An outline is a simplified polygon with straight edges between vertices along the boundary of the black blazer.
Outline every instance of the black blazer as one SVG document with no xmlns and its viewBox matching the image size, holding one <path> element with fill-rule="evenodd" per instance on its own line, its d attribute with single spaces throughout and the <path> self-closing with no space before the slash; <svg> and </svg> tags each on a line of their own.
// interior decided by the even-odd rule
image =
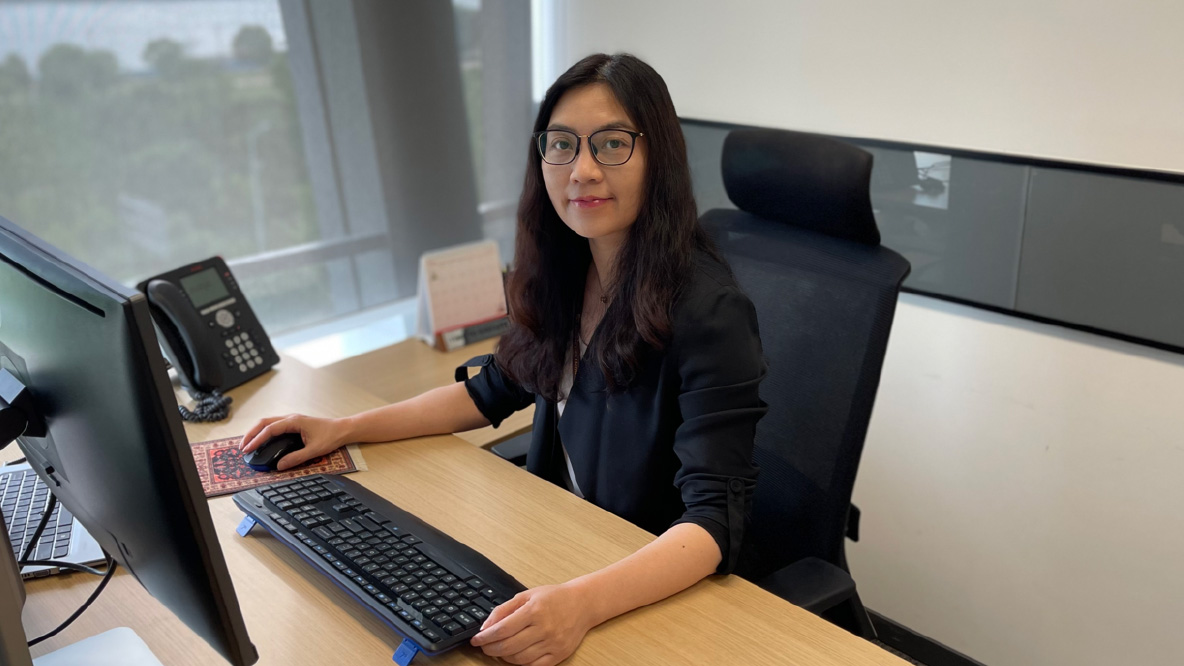
<svg viewBox="0 0 1184 666">
<path fill-rule="evenodd" d="M 480 374 L 466 380 L 463 368 L 457 370 L 477 408 L 496 427 L 514 411 L 536 404 L 531 448 L 527 460 L 528 470 L 563 487 L 565 461 L 559 442 L 565 444 L 579 487 L 589 501 L 655 534 L 685 521 L 700 525 L 716 540 L 723 558 L 716 573 L 729 573 L 736 567 L 758 472 L 752 461 L 756 422 L 768 411 L 757 390 L 766 373 L 754 305 L 739 288 L 727 267 L 700 253 L 694 275 L 674 305 L 671 342 L 663 352 L 652 351 L 644 358 L 636 381 L 628 390 L 609 396 L 599 364 L 584 354 L 561 420 L 555 403 L 527 391 L 508 377 L 490 354 L 465 364 L 482 367 Z"/>
</svg>

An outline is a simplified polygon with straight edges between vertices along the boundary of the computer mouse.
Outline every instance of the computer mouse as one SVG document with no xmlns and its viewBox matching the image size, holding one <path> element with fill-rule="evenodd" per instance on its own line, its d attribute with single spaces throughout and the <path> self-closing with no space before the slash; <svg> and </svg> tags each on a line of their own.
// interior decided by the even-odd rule
<svg viewBox="0 0 1184 666">
<path fill-rule="evenodd" d="M 279 460 L 287 454 L 304 448 L 304 443 L 299 433 L 284 433 L 270 439 L 253 451 L 245 455 L 243 459 L 244 463 L 256 471 L 267 472 L 275 471 Z"/>
</svg>

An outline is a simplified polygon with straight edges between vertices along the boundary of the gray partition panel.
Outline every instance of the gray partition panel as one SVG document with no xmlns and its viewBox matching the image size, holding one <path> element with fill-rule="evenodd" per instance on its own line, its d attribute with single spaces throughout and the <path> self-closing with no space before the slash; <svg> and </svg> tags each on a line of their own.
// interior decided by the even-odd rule
<svg viewBox="0 0 1184 666">
<path fill-rule="evenodd" d="M 832 137 L 861 147 L 874 154 L 871 199 L 884 245 L 904 255 L 913 266 L 905 288 L 1177 350 L 1184 349 L 1184 175 L 1071 163 L 866 139 Z M 733 208 L 721 180 L 722 145 L 734 125 L 683 119 L 696 201 L 701 213 L 714 208 Z"/>
<path fill-rule="evenodd" d="M 1035 167 L 1032 174 L 1016 310 L 1075 323 L 1184 347 L 1184 184 L 1148 181 L 1119 176 Z"/>
<path fill-rule="evenodd" d="M 683 123 L 682 127 L 686 141 L 694 194 L 700 215 L 714 208 L 736 208 L 727 196 L 722 179 L 721 163 L 723 144 L 730 129 L 713 126 Z"/>
<path fill-rule="evenodd" d="M 871 196 L 883 244 L 904 255 L 913 266 L 904 286 L 1009 309 L 1014 307 L 1028 167 L 954 156 L 890 148 L 861 146 L 874 155 Z"/>
</svg>

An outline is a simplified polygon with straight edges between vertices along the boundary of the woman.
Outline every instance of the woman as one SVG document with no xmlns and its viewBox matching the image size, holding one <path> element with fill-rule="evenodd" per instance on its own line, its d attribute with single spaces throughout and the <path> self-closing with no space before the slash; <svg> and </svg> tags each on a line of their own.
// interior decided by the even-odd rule
<svg viewBox="0 0 1184 666">
<path fill-rule="evenodd" d="M 514 410 L 537 404 L 528 469 L 660 536 L 642 549 L 613 565 L 565 583 L 526 590 L 493 611 L 471 643 L 511 663 L 545 666 L 567 659 L 592 627 L 637 607 L 666 598 L 712 573 L 728 573 L 735 567 L 757 472 L 750 462 L 756 423 L 766 410 L 757 390 L 765 372 L 754 309 L 698 224 L 681 128 L 664 82 L 650 66 L 629 55 L 593 55 L 578 62 L 555 82 L 540 105 L 519 212 L 515 267 L 506 286 L 512 323 L 493 356 L 475 360 L 483 370 L 471 379 L 339 421 L 298 416 L 264 419 L 244 437 L 246 452 L 281 432 L 301 432 L 307 447 L 282 459 L 279 469 L 287 469 L 350 442 L 385 441 L 497 425 Z"/>
</svg>

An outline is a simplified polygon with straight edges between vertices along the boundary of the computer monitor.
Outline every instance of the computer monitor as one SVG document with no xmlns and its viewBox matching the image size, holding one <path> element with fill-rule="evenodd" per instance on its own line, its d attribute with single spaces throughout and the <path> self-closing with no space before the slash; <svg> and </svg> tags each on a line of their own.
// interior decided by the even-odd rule
<svg viewBox="0 0 1184 666">
<path fill-rule="evenodd" d="M 59 500 L 87 529 L 114 560 L 231 664 L 243 666 L 257 662 L 257 653 L 249 639 L 183 428 L 144 297 L 58 250 L 0 216 L 0 366 L 30 390 L 32 421 L 39 419 L 46 425 L 44 436 L 22 435 L 17 441 L 26 458 Z"/>
</svg>

